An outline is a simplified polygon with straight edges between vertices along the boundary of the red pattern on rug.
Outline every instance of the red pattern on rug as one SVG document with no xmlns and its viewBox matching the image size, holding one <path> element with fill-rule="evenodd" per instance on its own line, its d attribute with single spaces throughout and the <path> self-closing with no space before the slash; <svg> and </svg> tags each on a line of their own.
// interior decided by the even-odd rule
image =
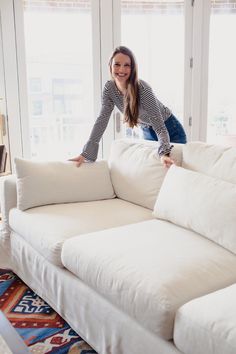
<svg viewBox="0 0 236 354">
<path fill-rule="evenodd" d="M 64 319 L 59 316 L 49 305 L 36 294 L 12 272 L 8 270 L 4 270 L 0 269 L 0 308 L 27 345 L 32 353 L 49 354 L 47 353 L 68 354 L 97 354 L 77 333 L 73 331 Z"/>
<path fill-rule="evenodd" d="M 6 314 L 13 326 L 18 328 L 22 327 L 26 328 L 37 327 L 42 327 L 43 323 L 47 322 L 47 327 L 58 328 L 62 328 L 64 325 L 64 320 L 54 311 L 50 311 L 50 314 L 46 314 L 45 312 L 39 313 L 31 311 L 32 313 L 28 312 L 26 317 L 25 312 L 26 311 L 22 311 L 23 307 L 22 300 L 27 296 L 27 292 L 29 293 L 28 298 L 28 302 L 31 295 L 31 292 L 25 284 L 18 278 L 16 278 L 8 289 L 1 297 L 2 306 L 0 307 L 2 311 Z M 37 305 L 38 308 L 44 304 L 44 301 L 37 297 L 37 299 L 32 299 L 31 297 L 31 302 L 33 305 Z"/>
</svg>

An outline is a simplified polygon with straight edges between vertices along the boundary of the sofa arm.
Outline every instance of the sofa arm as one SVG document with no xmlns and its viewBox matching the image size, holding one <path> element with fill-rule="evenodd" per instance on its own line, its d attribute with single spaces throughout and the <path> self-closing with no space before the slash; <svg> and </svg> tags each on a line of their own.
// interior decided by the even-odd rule
<svg viewBox="0 0 236 354">
<path fill-rule="evenodd" d="M 178 349 L 183 353 L 200 354 L 198 353 L 217 354 L 236 354 L 236 304 L 235 300 L 236 294 L 236 284 L 232 285 L 196 298 L 181 306 L 176 313 L 174 331 L 174 341 Z"/>
<path fill-rule="evenodd" d="M 1 177 L 0 184 L 0 205 L 2 217 L 2 220 L 1 233 L 0 237 L 4 239 L 8 238 L 10 234 L 9 217 L 10 208 L 11 209 L 17 206 L 17 197 L 16 182 L 16 178 L 13 174 L 9 176 Z"/>
</svg>

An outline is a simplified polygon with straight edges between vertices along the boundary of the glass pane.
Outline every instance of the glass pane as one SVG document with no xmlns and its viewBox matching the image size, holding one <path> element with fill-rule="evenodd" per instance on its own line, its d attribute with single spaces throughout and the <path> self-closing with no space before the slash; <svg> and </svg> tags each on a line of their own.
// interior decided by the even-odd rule
<svg viewBox="0 0 236 354">
<path fill-rule="evenodd" d="M 219 0 L 213 0 L 211 4 L 210 31 L 209 60 L 209 77 L 208 100 L 208 118 L 207 141 L 211 143 L 217 143 L 225 145 L 231 145 L 236 146 L 236 102 L 235 98 L 236 86 L 236 48 L 235 44 L 236 24 L 236 0 L 227 1 Z"/>
<path fill-rule="evenodd" d="M 30 116 L 31 142 L 32 158 L 49 159 L 65 159 L 79 154 L 89 134 L 94 120 L 93 95 L 92 33 L 91 6 L 90 0 L 24 0 L 24 14 L 27 72 L 28 80 L 28 96 Z"/>
<path fill-rule="evenodd" d="M 121 0 L 121 11 L 122 15 L 121 24 L 121 32 L 122 44 L 130 48 L 134 53 L 138 62 L 139 78 L 143 79 L 151 85 L 159 100 L 170 109 L 177 116 L 180 121 L 183 121 L 184 64 L 184 0 Z"/>
</svg>

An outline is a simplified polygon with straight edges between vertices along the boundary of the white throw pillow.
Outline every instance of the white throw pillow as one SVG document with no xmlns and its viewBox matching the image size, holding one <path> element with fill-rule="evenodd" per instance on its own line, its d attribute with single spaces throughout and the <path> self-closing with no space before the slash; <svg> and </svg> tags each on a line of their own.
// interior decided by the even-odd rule
<svg viewBox="0 0 236 354">
<path fill-rule="evenodd" d="M 165 176 L 167 169 L 163 167 L 157 152 L 158 142 L 143 140 L 120 139 L 113 142 L 110 155 L 109 162 L 113 186 L 117 196 L 122 199 L 142 206 L 153 210 L 157 195 Z M 182 144 L 175 144 L 170 156 L 175 160 L 176 164 L 181 165 L 182 159 Z"/>
<path fill-rule="evenodd" d="M 106 161 L 101 161 L 93 163 L 85 163 L 78 167 L 72 162 L 39 162 L 17 158 L 15 158 L 15 164 L 17 179 L 17 207 L 22 210 L 42 205 L 73 202 L 79 202 L 114 198 L 115 196 L 110 177 L 109 169 Z"/>
<path fill-rule="evenodd" d="M 236 200 L 236 185 L 231 183 L 227 182 L 173 165 L 169 170 L 163 183 L 154 207 L 154 215 L 158 218 L 166 220 L 196 232 L 208 238 L 236 254 L 236 216 L 235 212 Z"/>
</svg>

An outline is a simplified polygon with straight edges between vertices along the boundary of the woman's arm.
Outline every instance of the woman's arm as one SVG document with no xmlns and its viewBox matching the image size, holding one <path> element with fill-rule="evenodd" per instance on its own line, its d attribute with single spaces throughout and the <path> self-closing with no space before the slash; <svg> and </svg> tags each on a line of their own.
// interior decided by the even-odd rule
<svg viewBox="0 0 236 354">
<path fill-rule="evenodd" d="M 91 132 L 88 140 L 83 149 L 82 154 L 69 160 L 77 162 L 77 166 L 80 166 L 85 160 L 94 161 L 97 159 L 98 150 L 100 141 L 106 128 L 110 118 L 112 112 L 114 108 L 114 103 L 110 97 L 109 90 L 109 80 L 105 85 L 103 92 L 102 99 L 102 106 L 98 117 L 95 122 Z"/>
<path fill-rule="evenodd" d="M 144 109 L 147 113 L 149 117 L 150 124 L 158 136 L 158 140 L 160 144 L 158 151 L 159 156 L 168 156 L 172 148 L 170 144 L 169 134 L 165 125 L 163 116 L 161 110 L 162 103 L 157 99 L 150 86 L 146 85 L 140 93 L 140 98 Z"/>
</svg>

